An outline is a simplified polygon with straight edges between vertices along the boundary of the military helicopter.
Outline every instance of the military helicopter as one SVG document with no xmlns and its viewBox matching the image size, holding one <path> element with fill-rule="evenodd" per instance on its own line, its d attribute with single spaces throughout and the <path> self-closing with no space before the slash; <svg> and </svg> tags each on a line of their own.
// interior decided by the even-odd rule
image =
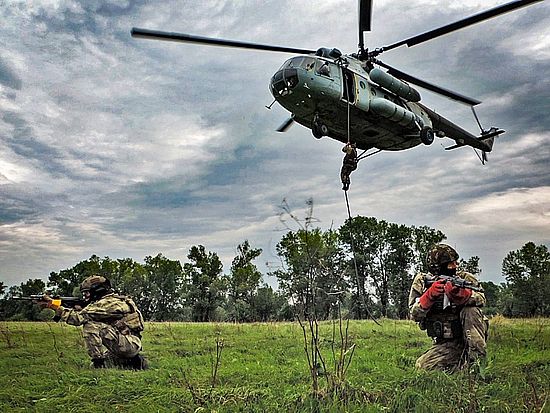
<svg viewBox="0 0 550 413">
<path fill-rule="evenodd" d="M 377 59 L 384 52 L 404 45 L 411 47 L 449 33 L 543 0 L 516 0 L 446 25 L 386 46 L 368 50 L 364 43 L 364 31 L 371 31 L 372 10 L 373 0 L 359 0 L 359 52 L 346 55 L 336 48 L 304 49 L 206 37 L 187 34 L 137 28 L 131 28 L 132 37 L 298 54 L 286 61 L 270 80 L 270 90 L 275 100 L 292 114 L 277 130 L 284 133 L 295 121 L 310 129 L 315 138 L 326 136 L 345 143 L 354 143 L 359 150 L 398 151 L 414 147 L 421 144 L 430 145 L 436 137 L 448 137 L 456 142 L 446 150 L 469 146 L 482 151 L 480 158 L 483 164 L 487 159 L 486 153 L 492 150 L 494 139 L 505 131 L 495 127 L 486 130 L 482 127 L 474 108 L 480 101 L 427 82 L 388 65 Z M 480 128 L 480 136 L 474 135 L 422 104 L 420 94 L 411 84 L 447 97 L 461 103 L 469 105 Z"/>
</svg>

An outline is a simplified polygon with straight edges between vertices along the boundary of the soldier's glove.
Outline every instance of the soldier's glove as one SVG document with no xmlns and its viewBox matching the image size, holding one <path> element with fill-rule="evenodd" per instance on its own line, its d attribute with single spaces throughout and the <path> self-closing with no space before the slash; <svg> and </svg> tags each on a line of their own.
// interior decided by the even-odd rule
<svg viewBox="0 0 550 413">
<path fill-rule="evenodd" d="M 442 280 L 433 283 L 424 293 L 419 299 L 420 306 L 426 310 L 430 308 L 439 298 L 443 296 L 445 289 L 445 282 Z"/>
<path fill-rule="evenodd" d="M 472 290 L 455 286 L 451 282 L 445 283 L 445 293 L 449 298 L 452 303 L 459 305 L 465 304 L 468 301 L 472 294 Z"/>
</svg>

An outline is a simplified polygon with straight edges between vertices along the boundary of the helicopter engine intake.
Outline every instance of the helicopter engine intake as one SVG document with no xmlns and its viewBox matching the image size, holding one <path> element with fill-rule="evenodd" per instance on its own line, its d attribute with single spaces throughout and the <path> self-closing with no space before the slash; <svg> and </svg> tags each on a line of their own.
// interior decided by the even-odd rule
<svg viewBox="0 0 550 413">
<path fill-rule="evenodd" d="M 369 74 L 369 78 L 376 83 L 406 100 L 413 102 L 419 102 L 421 99 L 420 93 L 409 85 L 389 74 L 377 68 L 373 68 Z"/>
<path fill-rule="evenodd" d="M 370 110 L 377 114 L 394 122 L 402 126 L 407 127 L 414 128 L 418 125 L 421 127 L 425 126 L 423 120 L 418 116 L 412 112 L 384 98 L 373 98 L 370 103 Z"/>
</svg>

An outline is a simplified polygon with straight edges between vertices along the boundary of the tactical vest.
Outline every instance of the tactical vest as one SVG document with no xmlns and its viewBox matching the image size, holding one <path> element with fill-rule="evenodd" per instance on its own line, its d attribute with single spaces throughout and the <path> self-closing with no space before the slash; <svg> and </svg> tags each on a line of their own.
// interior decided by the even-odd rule
<svg viewBox="0 0 550 413">
<path fill-rule="evenodd" d="M 125 296 L 117 296 L 118 299 L 124 300 L 130 309 L 130 312 L 120 319 L 115 322 L 115 327 L 123 334 L 131 334 L 136 335 L 141 337 L 141 333 L 144 329 L 144 321 L 143 317 L 141 313 L 137 308 L 134 302 L 129 297 Z"/>
<path fill-rule="evenodd" d="M 460 318 L 460 308 L 457 306 L 451 303 L 447 308 L 443 309 L 443 298 L 435 302 L 428 312 L 423 323 L 428 336 L 435 339 L 438 341 L 462 338 L 462 324 Z"/>
</svg>

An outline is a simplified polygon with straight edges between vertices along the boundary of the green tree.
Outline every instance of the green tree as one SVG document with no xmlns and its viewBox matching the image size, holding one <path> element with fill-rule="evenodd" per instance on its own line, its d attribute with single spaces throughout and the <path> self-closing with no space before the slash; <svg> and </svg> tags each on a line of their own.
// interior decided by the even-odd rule
<svg viewBox="0 0 550 413">
<path fill-rule="evenodd" d="M 462 259 L 459 259 L 459 268 L 464 271 L 468 272 L 474 275 L 475 275 L 478 279 L 482 271 L 479 266 L 479 263 L 480 259 L 478 256 L 474 256 L 466 260 Z"/>
<path fill-rule="evenodd" d="M 436 244 L 440 243 L 446 239 L 446 235 L 440 231 L 426 226 L 419 227 L 413 227 L 414 255 L 414 272 L 428 272 L 428 270 L 426 258 L 429 250 Z"/>
<path fill-rule="evenodd" d="M 504 283 L 500 285 L 500 290 L 498 295 L 496 307 L 497 313 L 504 315 L 502 316 L 511 317 L 518 316 L 518 312 L 516 308 L 513 291 L 508 284 Z"/>
<path fill-rule="evenodd" d="M 262 274 L 252 262 L 255 259 L 262 253 L 261 249 L 252 249 L 247 239 L 244 242 L 237 247 L 237 256 L 233 259 L 229 275 L 225 277 L 226 283 L 228 290 L 228 304 L 229 312 L 228 316 L 236 321 L 252 321 L 253 313 L 252 304 L 252 300 L 262 277 Z"/>
<path fill-rule="evenodd" d="M 545 245 L 536 245 L 532 242 L 528 242 L 520 250 L 509 252 L 503 261 L 502 268 L 502 272 L 513 295 L 514 301 L 514 313 L 523 316 L 550 316 L 550 253 Z"/>
<path fill-rule="evenodd" d="M 116 269 L 112 276 L 112 283 L 116 290 L 125 295 L 131 296 L 145 319 L 148 320 L 153 319 L 156 315 L 155 300 L 151 300 L 151 291 L 157 291 L 156 287 L 150 285 L 150 268 L 146 269 L 144 265 L 135 261 L 129 257 L 122 259 L 118 259 L 116 263 Z"/>
<path fill-rule="evenodd" d="M 139 297 L 140 304 L 145 313 L 149 315 L 152 320 L 159 321 L 175 320 L 182 311 L 184 302 L 183 297 L 184 276 L 180 262 L 175 260 L 170 260 L 159 253 L 156 257 L 146 256 L 143 268 L 146 274 L 139 274 L 144 277 L 143 281 L 144 287 L 148 289 L 147 295 L 143 297 Z M 140 278 L 136 281 L 141 282 Z"/>
<path fill-rule="evenodd" d="M 353 286 L 355 298 L 353 300 L 352 314 L 357 318 L 363 319 L 368 317 L 369 310 L 367 306 L 371 300 L 369 290 L 373 282 L 378 287 L 375 293 L 378 299 L 387 305 L 389 298 L 387 288 L 380 298 L 379 291 L 383 283 L 381 280 L 380 271 L 374 258 L 382 243 L 383 235 L 380 233 L 381 227 L 387 223 L 380 224 L 375 218 L 358 216 L 348 220 L 339 228 L 339 236 L 346 252 L 350 258 L 349 262 L 348 271 L 349 283 Z"/>
<path fill-rule="evenodd" d="M 216 308 L 223 303 L 224 295 L 226 289 L 224 281 L 221 277 L 223 268 L 222 263 L 217 254 L 212 252 L 207 252 L 204 246 L 200 245 L 191 247 L 190 251 L 187 257 L 191 262 L 184 264 L 184 273 L 188 284 L 187 299 L 187 304 L 191 307 L 193 320 L 203 322 L 213 320 Z"/>
<path fill-rule="evenodd" d="M 0 307 L 0 319 L 5 320 L 19 320 L 40 321 L 52 317 L 52 310 L 44 310 L 32 302 L 9 300 L 2 300 Z M 46 285 L 44 281 L 40 279 L 31 279 L 17 286 L 13 286 L 8 289 L 8 296 L 29 296 L 35 294 L 40 294 L 44 293 Z"/>
<path fill-rule="evenodd" d="M 378 300 L 382 316 L 388 316 L 388 310 L 390 302 L 390 279 L 393 272 L 399 271 L 396 265 L 392 265 L 391 258 L 393 250 L 388 241 L 390 237 L 389 233 L 393 230 L 392 225 L 383 220 L 379 221 L 375 218 L 358 216 L 347 220 L 340 230 L 342 240 L 348 247 L 348 252 L 352 252 L 352 241 L 354 246 L 357 273 L 356 280 L 356 293 L 361 296 L 361 300 L 368 300 L 367 293 L 370 285 L 374 290 L 374 294 Z M 397 264 L 397 258 L 393 264 Z"/>
<path fill-rule="evenodd" d="M 284 235 L 276 247 L 277 252 L 282 261 L 283 267 L 271 273 L 277 278 L 279 285 L 285 296 L 293 300 L 302 314 L 309 312 L 306 316 L 316 319 L 324 319 L 328 318 L 333 305 L 337 303 L 341 293 L 345 292 L 346 285 L 344 277 L 344 258 L 339 246 L 338 232 L 332 230 L 324 231 L 318 228 L 312 229 L 303 228 L 296 231 L 291 231 Z"/>
<path fill-rule="evenodd" d="M 379 311 L 383 316 L 394 315 L 404 319 L 408 313 L 408 295 L 412 278 L 411 274 L 417 271 L 426 271 L 425 258 L 430 247 L 444 239 L 445 235 L 439 231 L 428 227 L 410 227 L 388 222 L 371 217 L 357 216 L 345 222 L 339 231 L 341 240 L 349 256 L 354 252 L 357 274 L 351 275 L 350 282 L 354 287 L 354 295 L 352 312 L 356 317 L 363 318 L 367 315 L 364 307 L 371 301 L 370 293 L 376 298 Z M 362 305 L 357 309 L 357 304 Z"/>
<path fill-rule="evenodd" d="M 490 281 L 488 282 L 479 282 L 484 290 L 484 292 L 486 299 L 486 304 L 484 308 L 484 313 L 488 315 L 494 315 L 503 311 L 499 311 L 499 304 L 501 301 L 502 292 L 503 288 L 500 286 Z"/>
<path fill-rule="evenodd" d="M 102 270 L 102 259 L 96 255 L 92 255 L 90 259 L 80 262 L 71 268 L 59 271 L 59 273 L 51 272 L 48 281 L 48 286 L 52 288 L 52 292 L 63 296 L 71 296 L 79 291 L 79 285 L 85 278 L 96 274 L 105 276 L 109 278 L 110 274 L 105 274 Z"/>
<path fill-rule="evenodd" d="M 269 321 L 284 320 L 289 319 L 284 315 L 284 310 L 287 304 L 287 301 L 283 295 L 275 291 L 269 285 L 265 284 L 258 289 L 251 299 L 251 304 L 252 318 L 257 321 Z"/>
<path fill-rule="evenodd" d="M 409 271 L 413 263 L 414 254 L 412 233 L 413 229 L 404 225 L 392 224 L 388 224 L 387 233 L 388 252 L 385 265 L 389 274 L 389 295 L 395 312 L 394 316 L 401 319 L 407 318 L 409 313 L 408 302 L 410 288 L 412 281 Z"/>
</svg>

